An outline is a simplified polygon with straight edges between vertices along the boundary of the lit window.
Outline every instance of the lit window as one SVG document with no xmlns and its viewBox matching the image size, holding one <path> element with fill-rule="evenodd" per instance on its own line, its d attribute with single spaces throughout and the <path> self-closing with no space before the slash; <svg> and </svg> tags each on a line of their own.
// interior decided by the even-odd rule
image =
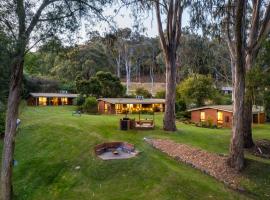
<svg viewBox="0 0 270 200">
<path fill-rule="evenodd" d="M 217 119 L 218 123 L 223 123 L 223 112 L 218 111 L 217 114 Z"/>
<path fill-rule="evenodd" d="M 203 123 L 205 120 L 205 112 L 201 112 L 200 115 L 200 119 Z"/>
<path fill-rule="evenodd" d="M 61 101 L 63 105 L 67 105 L 68 103 L 68 99 L 66 97 L 62 97 L 64 98 L 61 98 Z"/>
<path fill-rule="evenodd" d="M 47 98 L 45 97 L 39 97 L 38 101 L 39 99 L 39 105 L 47 105 Z"/>
<path fill-rule="evenodd" d="M 104 106 L 104 111 L 107 112 L 108 110 L 108 104 L 106 102 Z"/>
</svg>

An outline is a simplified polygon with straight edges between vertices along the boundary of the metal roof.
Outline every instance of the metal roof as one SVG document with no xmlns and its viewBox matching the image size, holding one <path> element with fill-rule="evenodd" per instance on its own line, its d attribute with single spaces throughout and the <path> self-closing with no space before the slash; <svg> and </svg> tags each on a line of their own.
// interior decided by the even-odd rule
<svg viewBox="0 0 270 200">
<path fill-rule="evenodd" d="M 233 106 L 231 105 L 209 105 L 211 106 L 206 106 L 190 109 L 188 110 L 189 112 L 198 110 L 209 109 L 213 109 L 225 111 L 229 112 L 233 112 Z M 259 106 L 253 105 L 252 111 L 253 113 L 257 113 L 264 112 L 264 108 L 261 106 Z"/>
<path fill-rule="evenodd" d="M 30 93 L 31 96 L 36 97 L 64 97 L 71 98 L 75 98 L 79 95 L 77 94 L 60 93 Z"/>
<path fill-rule="evenodd" d="M 145 99 L 128 98 L 101 98 L 97 100 L 99 101 L 103 101 L 113 104 L 156 104 L 165 103 L 165 99 L 149 99 L 151 98 Z"/>
</svg>

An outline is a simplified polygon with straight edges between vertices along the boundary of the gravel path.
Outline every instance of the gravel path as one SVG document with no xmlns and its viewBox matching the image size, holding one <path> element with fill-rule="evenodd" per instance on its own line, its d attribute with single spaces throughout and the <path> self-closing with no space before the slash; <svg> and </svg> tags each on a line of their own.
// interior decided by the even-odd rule
<svg viewBox="0 0 270 200">
<path fill-rule="evenodd" d="M 239 184 L 241 177 L 241 175 L 227 165 L 226 162 L 227 157 L 213 153 L 212 153 L 196 148 L 183 144 L 177 143 L 171 140 L 157 139 L 147 139 L 146 141 L 150 144 L 155 148 L 160 150 L 170 156 L 177 160 L 188 164 L 214 177 L 218 180 L 235 189 L 240 190 L 244 190 L 241 188 L 239 188 Z"/>
</svg>

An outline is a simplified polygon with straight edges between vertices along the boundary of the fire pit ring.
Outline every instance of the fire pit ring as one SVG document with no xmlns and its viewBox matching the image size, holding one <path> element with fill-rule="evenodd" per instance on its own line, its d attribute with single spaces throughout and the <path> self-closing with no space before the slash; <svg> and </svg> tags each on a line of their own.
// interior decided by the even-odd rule
<svg viewBox="0 0 270 200">
<path fill-rule="evenodd" d="M 139 151 L 136 150 L 134 145 L 126 142 L 108 142 L 100 144 L 99 144 L 94 147 L 95 155 L 104 160 L 122 159 L 126 159 L 134 157 L 138 155 Z"/>
</svg>

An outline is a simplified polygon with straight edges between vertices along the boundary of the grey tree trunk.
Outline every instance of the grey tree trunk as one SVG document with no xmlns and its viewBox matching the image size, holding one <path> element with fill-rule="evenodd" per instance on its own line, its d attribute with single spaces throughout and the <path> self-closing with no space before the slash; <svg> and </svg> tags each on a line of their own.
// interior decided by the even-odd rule
<svg viewBox="0 0 270 200">
<path fill-rule="evenodd" d="M 117 77 L 120 78 L 121 78 L 121 57 L 120 52 L 117 59 L 116 58 L 117 68 Z"/>
<path fill-rule="evenodd" d="M 253 118 L 252 111 L 253 104 L 252 93 L 251 88 L 246 87 L 245 103 L 244 112 L 244 123 L 243 127 L 244 137 L 244 147 L 246 148 L 250 148 L 254 146 L 254 144 L 252 136 L 252 116 Z M 248 53 L 246 59 L 246 73 L 247 73 L 251 70 L 253 63 L 253 59 L 255 56 L 251 54 L 253 53 Z"/>
<path fill-rule="evenodd" d="M 235 75 L 234 92 L 233 113 L 232 134 L 230 146 L 230 154 L 228 160 L 228 164 L 232 167 L 239 171 L 243 169 L 244 165 L 243 133 L 244 111 L 245 87 L 245 75 L 244 44 L 243 39 L 244 41 L 244 22 L 243 24 L 245 13 L 245 8 L 246 0 L 238 0 L 236 9 L 235 30 L 235 48 L 236 52 Z"/>
<path fill-rule="evenodd" d="M 166 89 L 165 106 L 166 104 L 164 116 L 163 125 L 164 130 L 169 131 L 176 131 L 175 116 L 175 111 L 176 83 L 176 56 L 173 52 L 172 54 L 168 54 L 172 56 L 171 57 L 167 57 L 166 60 Z"/>
<path fill-rule="evenodd" d="M 234 102 L 234 91 L 235 77 L 235 62 L 233 56 L 231 56 L 231 68 L 232 82 L 232 89 L 233 87 L 232 92 L 232 102 Z"/>
<path fill-rule="evenodd" d="M 14 59 L 14 60 L 10 85 L 8 100 L 7 112 L 6 121 L 5 131 L 4 144 L 2 155 L 2 160 L 1 183 L 1 196 L 3 200 L 12 200 L 12 180 L 13 160 L 15 145 L 15 139 L 17 124 L 16 126 L 16 121 L 18 117 L 18 110 L 20 98 L 20 94 L 22 81 L 23 71 L 23 56 L 20 55 Z"/>
</svg>

